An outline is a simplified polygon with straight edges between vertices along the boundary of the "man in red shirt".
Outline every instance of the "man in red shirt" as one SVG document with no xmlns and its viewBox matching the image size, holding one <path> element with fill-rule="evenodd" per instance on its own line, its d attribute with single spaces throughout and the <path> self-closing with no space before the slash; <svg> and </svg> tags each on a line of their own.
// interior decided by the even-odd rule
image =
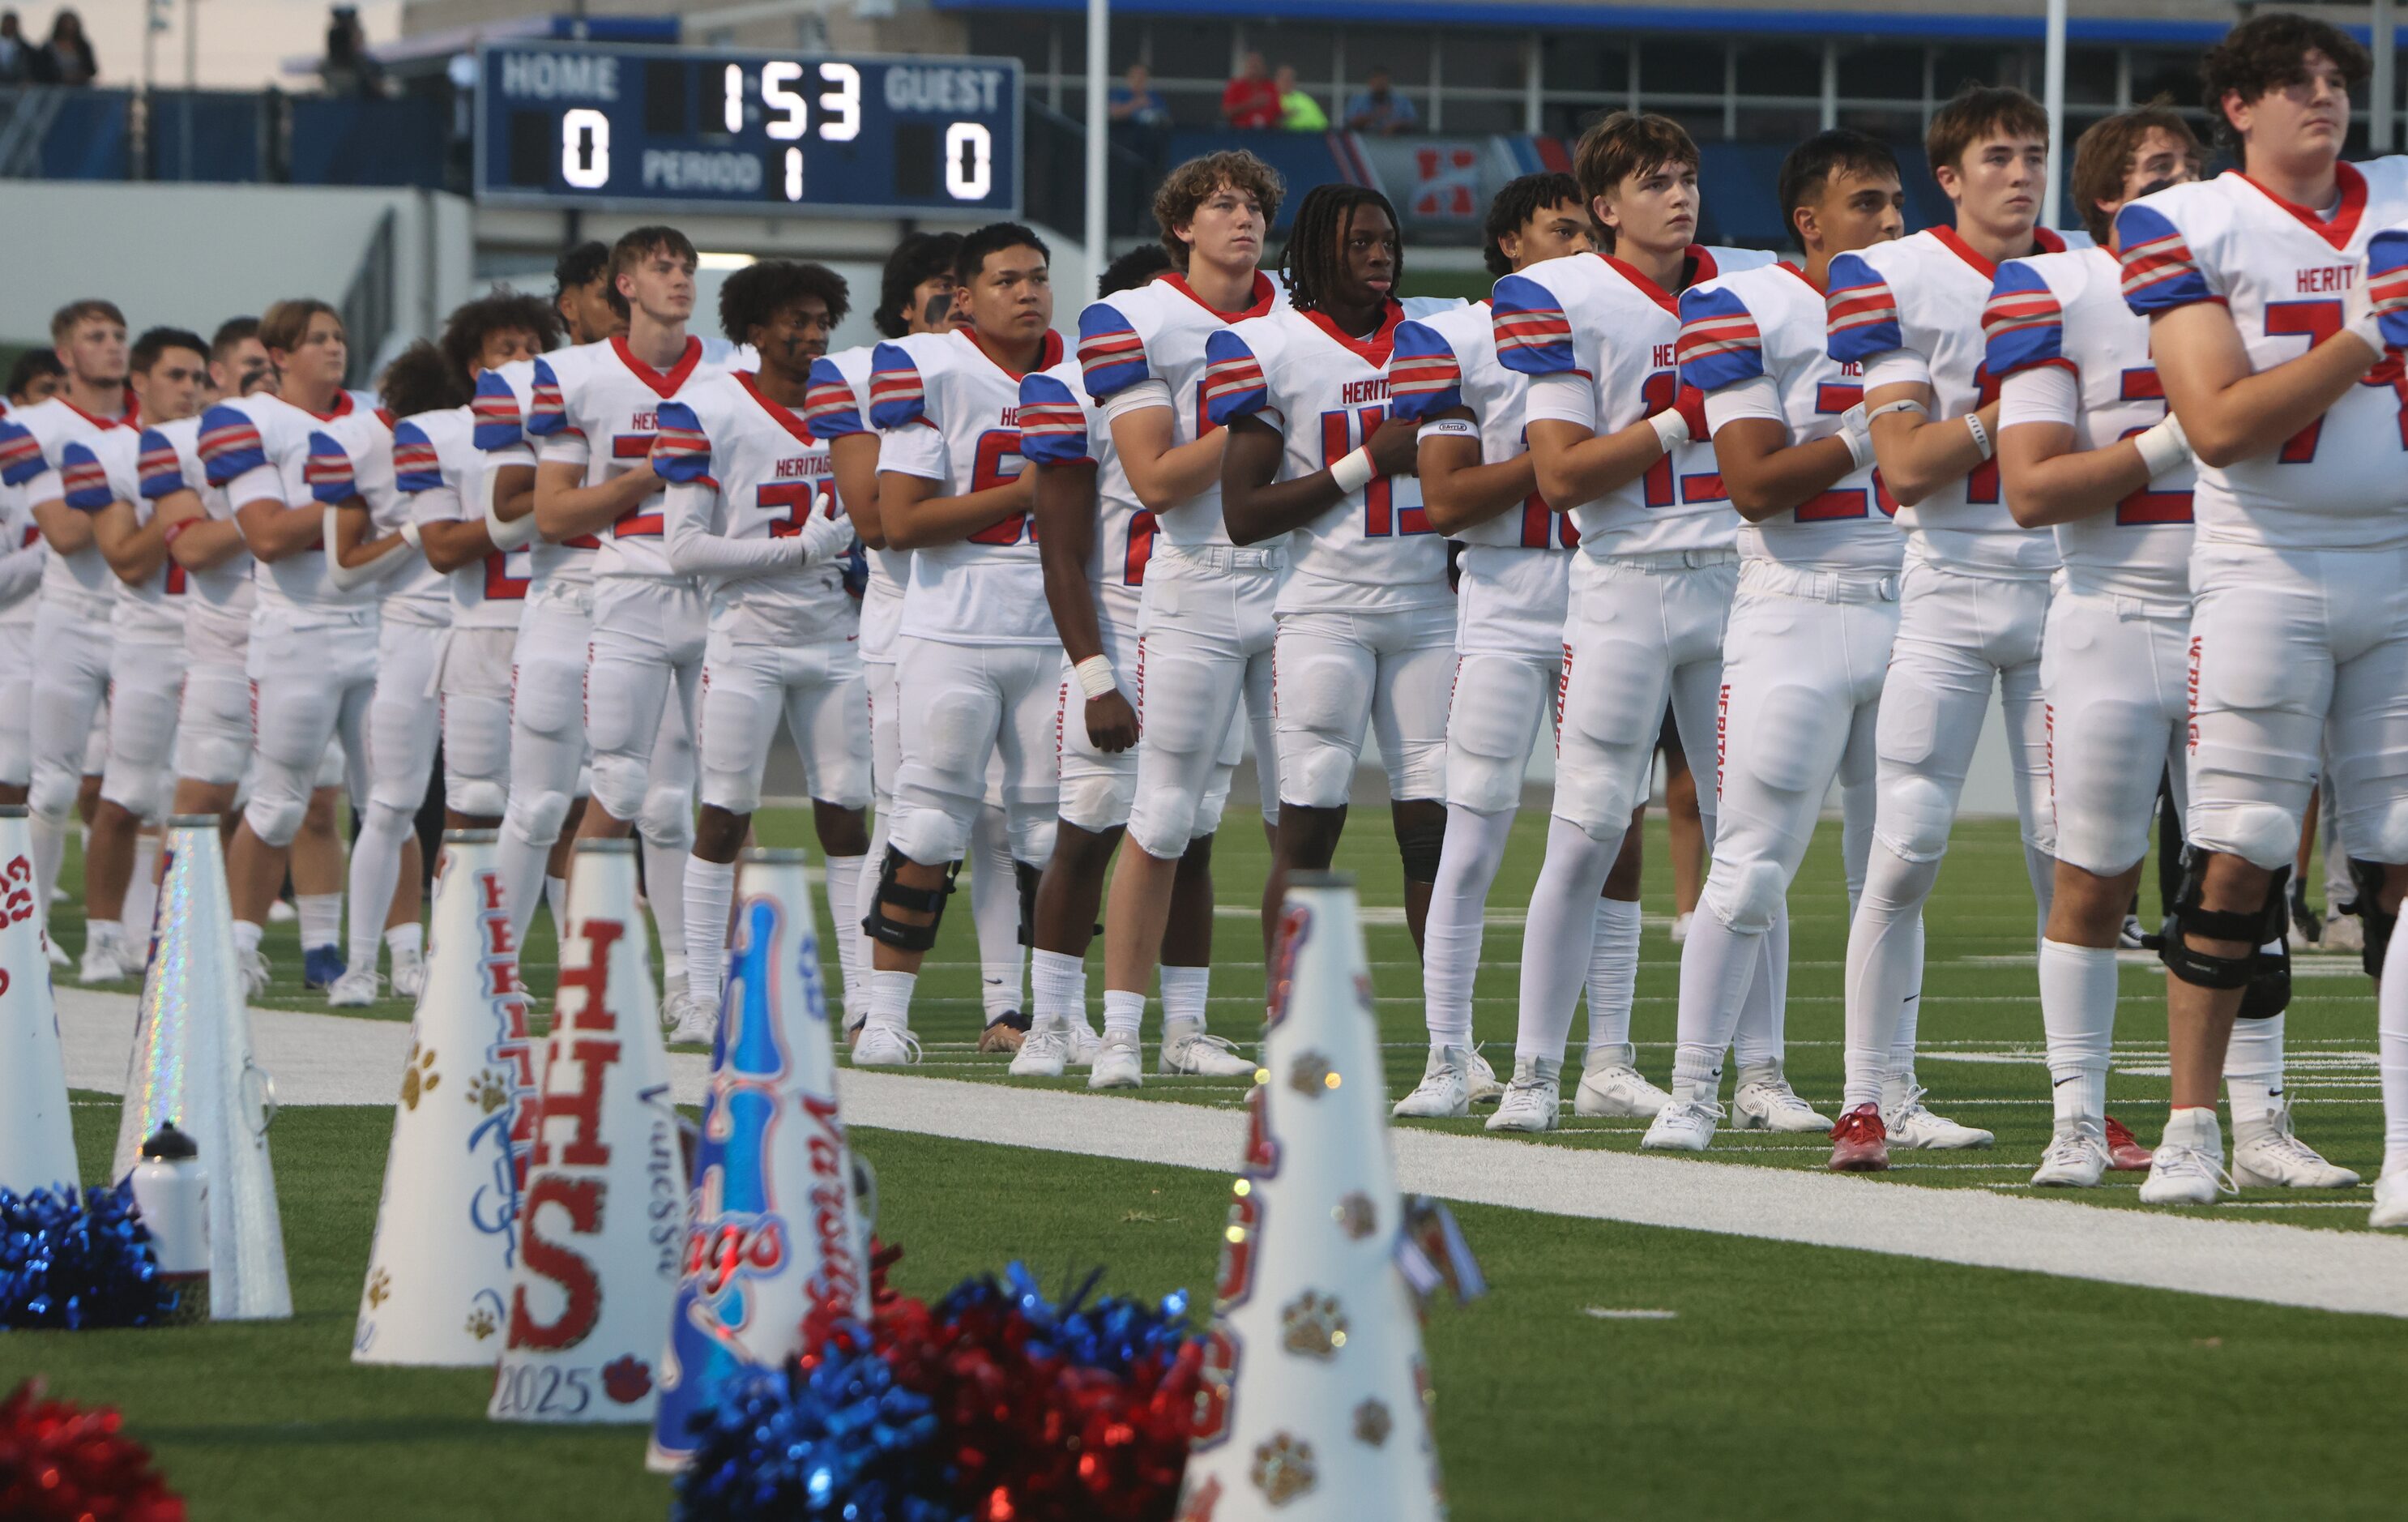
<svg viewBox="0 0 2408 1522">
<path fill-rule="evenodd" d="M 1241 129 L 1266 129 L 1279 125 L 1283 108 L 1278 88 L 1268 76 L 1265 59 L 1259 51 L 1249 51 L 1244 58 L 1240 75 L 1226 86 L 1221 109 L 1225 122 L 1231 127 Z"/>
</svg>

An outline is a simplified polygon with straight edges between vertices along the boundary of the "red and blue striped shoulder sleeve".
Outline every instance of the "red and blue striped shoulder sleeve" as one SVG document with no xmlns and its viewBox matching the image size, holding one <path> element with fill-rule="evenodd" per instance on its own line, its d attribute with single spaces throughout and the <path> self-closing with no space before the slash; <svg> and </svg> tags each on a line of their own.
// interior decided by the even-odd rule
<svg viewBox="0 0 2408 1522">
<path fill-rule="evenodd" d="M 1235 418 L 1255 414 L 1268 405 L 1267 379 L 1258 359 L 1247 341 L 1234 329 L 1224 328 L 1211 333 L 1207 338 L 1205 370 L 1202 388 L 1207 415 L 1213 425 L 1226 426 Z"/>
<path fill-rule="evenodd" d="M 655 473 L 666 481 L 679 483 L 710 482 L 712 446 L 695 413 L 687 404 L 674 400 L 662 403 L 656 412 L 656 429 L 650 455 Z"/>
<path fill-rule="evenodd" d="M 861 415 L 857 396 L 853 386 L 831 359 L 824 357 L 813 362 L 808 376 L 803 412 L 805 423 L 815 437 L 824 440 L 867 431 Z"/>
<path fill-rule="evenodd" d="M 1753 314 L 1737 293 L 1719 287 L 1687 290 L 1679 298 L 1681 323 L 1674 354 L 1683 382 L 1708 393 L 1766 375 L 1762 334 Z"/>
<path fill-rule="evenodd" d="M 351 454 L 337 439 L 321 431 L 312 431 L 308 440 L 308 453 L 304 467 L 304 480 L 316 501 L 322 505 L 339 505 L 357 495 L 354 467 Z"/>
<path fill-rule="evenodd" d="M 38 441 L 31 432 L 21 424 L 0 421 L 0 484 L 22 485 L 40 473 L 44 467 L 43 457 Z"/>
<path fill-rule="evenodd" d="M 2408 230 L 2391 229 L 2377 233 L 2370 242 L 2367 257 L 2369 290 L 2386 347 L 2396 351 L 2408 346 Z"/>
<path fill-rule="evenodd" d="M 1387 373 L 1392 414 L 1413 423 L 1463 405 L 1461 365 L 1451 345 L 1441 334 L 1420 321 L 1406 321 L 1396 329 Z"/>
<path fill-rule="evenodd" d="M 1143 342 L 1125 315 L 1108 301 L 1097 301 L 1083 309 L 1078 319 L 1079 340 L 1077 352 L 1087 391 L 1095 399 L 1104 399 L 1149 377 L 1150 371 Z"/>
<path fill-rule="evenodd" d="M 198 438 L 198 450 L 209 484 L 222 487 L 247 472 L 267 464 L 264 442 L 254 421 L 244 411 L 222 405 L 209 409 L 204 416 Z"/>
<path fill-rule="evenodd" d="M 530 402 L 523 420 L 524 431 L 529 435 L 540 438 L 556 437 L 570 432 L 563 393 L 556 373 L 545 359 L 538 358 L 534 362 Z"/>
<path fill-rule="evenodd" d="M 1018 415 L 1023 456 L 1035 465 L 1052 467 L 1093 464 L 1086 412 L 1068 385 L 1055 376 L 1032 372 L 1021 380 Z"/>
<path fill-rule="evenodd" d="M 86 443 L 79 440 L 67 443 L 63 451 L 60 469 L 65 505 L 82 511 L 96 512 L 108 507 L 118 498 L 110 485 L 105 465 Z"/>
<path fill-rule="evenodd" d="M 1498 359 L 1507 368 L 1533 377 L 1580 372 L 1568 315 L 1555 294 L 1539 281 L 1523 275 L 1510 275 L 1498 281 L 1491 297 L 1492 322 Z"/>
<path fill-rule="evenodd" d="M 870 395 L 870 423 L 877 428 L 887 431 L 927 420 L 926 395 L 924 377 L 910 352 L 897 343 L 880 343 L 873 352 Z"/>
<path fill-rule="evenodd" d="M 140 494 L 145 500 L 156 501 L 186 487 L 180 455 L 170 439 L 159 430 L 146 428 L 140 436 L 137 467 Z"/>
<path fill-rule="evenodd" d="M 2210 286 L 2182 232 L 2160 210 L 2138 202 L 2125 206 L 2115 219 L 2115 233 L 2122 275 L 2122 293 L 2129 309 L 2144 316 L 2220 299 Z"/>
<path fill-rule="evenodd" d="M 416 494 L 437 489 L 443 485 L 439 454 L 432 440 L 415 422 L 405 419 L 394 426 L 393 437 L 393 460 L 397 489 L 405 493 Z"/>
<path fill-rule="evenodd" d="M 2014 373 L 2052 365 L 2072 369 L 2074 364 L 2065 356 L 2063 338 L 2064 315 L 2061 304 L 2043 278 L 2024 260 L 2012 260 L 2000 266 L 1982 315 L 1987 373 L 2000 381 Z"/>
<path fill-rule="evenodd" d="M 1867 362 L 1902 347 L 1899 313 L 1895 294 L 1885 279 L 1869 263 L 1855 253 L 1843 253 L 1831 260 L 1826 301 L 1828 354 L 1840 363 Z"/>
<path fill-rule="evenodd" d="M 508 449 L 522 443 L 526 431 L 519 395 L 505 378 L 492 369 L 480 373 L 471 403 L 473 446 L 482 453 Z"/>
</svg>

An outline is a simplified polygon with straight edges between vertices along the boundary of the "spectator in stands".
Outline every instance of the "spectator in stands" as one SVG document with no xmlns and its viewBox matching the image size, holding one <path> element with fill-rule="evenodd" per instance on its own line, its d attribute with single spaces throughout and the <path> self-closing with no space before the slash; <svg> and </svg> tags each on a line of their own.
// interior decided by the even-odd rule
<svg viewBox="0 0 2408 1522">
<path fill-rule="evenodd" d="M 1240 75 L 1228 82 L 1224 93 L 1221 110 L 1226 124 L 1238 129 L 1265 129 L 1280 124 L 1283 107 L 1278 87 L 1270 78 L 1265 60 L 1260 51 L 1249 51 L 1244 57 Z"/>
<path fill-rule="evenodd" d="M 1345 111 L 1345 125 L 1349 131 L 1392 136 L 1418 129 L 1417 112 L 1408 98 L 1393 90 L 1390 73 L 1384 68 L 1373 68 L 1367 80 L 1365 89 L 1351 100 Z"/>
<path fill-rule="evenodd" d="M 30 49 L 22 36 L 20 19 L 14 10 L 0 12 L 0 85 L 10 85 L 23 82 L 26 77 Z"/>
<path fill-rule="evenodd" d="M 380 70 L 368 53 L 366 34 L 355 7 L 338 6 L 332 7 L 326 37 L 325 55 L 319 73 L 328 93 L 337 94 L 365 94 L 380 93 Z"/>
<path fill-rule="evenodd" d="M 1282 102 L 1281 126 L 1285 130 L 1295 132 L 1326 132 L 1329 124 L 1326 113 L 1313 96 L 1298 88 L 1296 72 L 1292 65 L 1282 65 L 1273 78 Z"/>
<path fill-rule="evenodd" d="M 1108 96 L 1108 115 L 1113 123 L 1155 130 L 1167 129 L 1170 124 L 1170 115 L 1163 97 L 1150 87 L 1150 70 L 1142 63 L 1133 63 L 1127 70 L 1123 83 L 1112 88 Z"/>
<path fill-rule="evenodd" d="M 94 53 L 76 10 L 62 7 L 55 15 L 48 42 L 29 59 L 29 77 L 36 82 L 76 86 L 90 85 L 97 73 Z"/>
</svg>

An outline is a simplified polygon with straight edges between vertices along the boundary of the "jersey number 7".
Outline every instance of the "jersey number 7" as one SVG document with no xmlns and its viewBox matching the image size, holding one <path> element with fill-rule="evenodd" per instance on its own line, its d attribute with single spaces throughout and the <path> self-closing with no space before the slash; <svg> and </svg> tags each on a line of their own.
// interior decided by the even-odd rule
<svg viewBox="0 0 2408 1522">
<path fill-rule="evenodd" d="M 2341 329 L 2344 303 L 2336 299 L 2267 303 L 2263 328 L 2267 337 L 2305 336 L 2310 350 Z M 2359 381 L 2366 385 L 2388 385 L 2401 395 L 2403 405 L 2401 424 L 2402 442 L 2408 445 L 2408 380 L 2397 356 L 2387 355 Z M 2323 418 L 2319 416 L 2286 441 L 2277 456 L 2278 464 L 2313 463 L 2317 452 Z"/>
</svg>

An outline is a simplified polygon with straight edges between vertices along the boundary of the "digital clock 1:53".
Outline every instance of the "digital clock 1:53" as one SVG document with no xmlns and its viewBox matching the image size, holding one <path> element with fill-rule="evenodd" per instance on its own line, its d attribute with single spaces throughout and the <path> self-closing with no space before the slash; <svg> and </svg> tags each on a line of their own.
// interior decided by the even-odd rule
<svg viewBox="0 0 2408 1522">
<path fill-rule="evenodd" d="M 1017 60 L 811 54 L 536 41 L 488 43 L 479 50 L 475 189 L 480 202 L 625 209 L 703 206 L 862 216 L 946 215 L 1016 217 L 1020 208 L 1022 74 Z"/>
</svg>

